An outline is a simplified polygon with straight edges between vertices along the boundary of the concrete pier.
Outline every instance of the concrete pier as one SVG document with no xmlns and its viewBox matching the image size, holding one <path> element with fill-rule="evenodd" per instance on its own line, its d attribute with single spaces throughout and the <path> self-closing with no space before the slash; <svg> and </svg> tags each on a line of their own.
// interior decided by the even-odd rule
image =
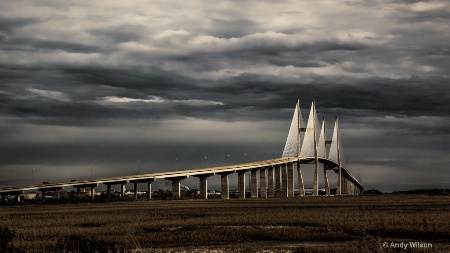
<svg viewBox="0 0 450 253">
<path fill-rule="evenodd" d="M 281 196 L 282 191 L 281 186 L 281 166 L 277 166 L 274 168 L 275 172 L 274 182 L 275 184 L 275 197 L 281 197 L 282 195 Z"/>
<path fill-rule="evenodd" d="M 96 187 L 92 186 L 90 188 L 90 194 L 91 200 L 94 200 L 95 196 L 95 188 Z"/>
<path fill-rule="evenodd" d="M 294 197 L 294 168 L 293 163 L 288 163 L 286 168 L 287 172 L 287 197 Z"/>
<path fill-rule="evenodd" d="M 181 188 L 180 180 L 176 179 L 175 179 L 173 180 L 172 181 L 172 197 L 176 198 L 180 198 L 181 196 L 181 190 L 180 186 Z"/>
<path fill-rule="evenodd" d="M 297 162 L 297 168 L 298 180 L 299 190 L 299 194 L 301 197 L 305 196 L 304 184 L 303 180 L 302 173 L 300 165 L 300 162 Z"/>
<path fill-rule="evenodd" d="M 266 168 L 261 168 L 259 172 L 260 174 L 260 197 L 263 198 L 267 198 L 267 193 L 266 176 Z"/>
<path fill-rule="evenodd" d="M 120 189 L 120 194 L 122 195 L 120 195 L 122 199 L 125 198 L 125 194 L 124 196 L 126 189 L 126 183 L 121 183 L 120 186 L 121 184 Z"/>
<path fill-rule="evenodd" d="M 324 164 L 323 168 L 324 174 L 325 193 L 326 196 L 330 196 L 330 187 L 328 178 L 327 173 L 327 168 Z"/>
<path fill-rule="evenodd" d="M 214 175 L 215 174 L 203 174 L 194 176 L 199 178 L 199 182 L 200 196 L 202 199 L 208 199 L 208 187 L 207 178 Z"/>
<path fill-rule="evenodd" d="M 137 192 L 138 194 L 138 184 L 141 183 L 146 183 L 147 185 L 147 190 L 149 194 L 148 199 L 151 199 L 151 183 L 154 182 L 154 178 L 146 178 L 144 179 L 130 180 L 130 183 L 133 183 L 134 187 L 134 198 L 136 201 L 138 197 Z"/>
<path fill-rule="evenodd" d="M 343 184 L 342 179 L 342 173 L 341 168 L 338 164 L 338 175 L 337 180 L 336 195 L 342 195 Z"/>
<path fill-rule="evenodd" d="M 173 181 L 172 182 L 172 197 L 175 198 L 180 198 L 181 196 L 181 183 L 180 185 L 181 180 L 183 180 L 187 178 L 188 177 L 176 177 L 174 178 L 168 178 L 167 180 Z"/>
<path fill-rule="evenodd" d="M 123 198 L 125 189 L 125 185 L 129 182 L 125 180 L 126 181 L 119 181 L 103 183 L 107 186 L 107 195 L 108 199 L 111 199 L 112 191 L 112 186 L 115 185 L 121 185 L 121 198 Z"/>
<path fill-rule="evenodd" d="M 287 164 L 284 164 L 280 166 L 281 174 L 281 197 L 287 197 L 288 195 L 288 185 L 287 168 Z"/>
<path fill-rule="evenodd" d="M 61 190 L 63 188 L 61 187 L 53 187 L 49 188 L 41 188 L 37 190 L 42 192 L 42 201 L 45 201 L 45 196 L 46 192 L 51 191 Z M 87 187 L 83 185 L 82 187 Z M 22 194 L 22 191 L 21 192 Z"/>
<path fill-rule="evenodd" d="M 314 196 L 318 196 L 318 183 L 319 185 L 318 177 L 319 179 L 318 170 L 318 162 L 316 161 L 314 174 L 313 183 L 313 191 L 312 195 Z"/>
<path fill-rule="evenodd" d="M 229 180 L 228 176 L 230 173 L 228 172 L 226 173 L 220 173 L 221 179 L 221 198 L 224 199 L 229 199 Z"/>
<path fill-rule="evenodd" d="M 148 197 L 149 200 L 152 199 L 152 185 L 153 179 L 152 181 L 148 181 L 147 183 L 147 187 Z"/>
<path fill-rule="evenodd" d="M 133 197 L 136 201 L 138 198 L 138 193 L 137 195 L 138 191 L 138 182 L 134 181 L 136 182 L 133 182 Z"/>
<path fill-rule="evenodd" d="M 267 169 L 267 187 L 268 197 L 271 198 L 275 197 L 274 190 L 274 168 L 275 167 L 271 166 Z"/>
<path fill-rule="evenodd" d="M 258 198 L 258 180 L 257 176 L 258 168 L 251 170 L 250 183 L 251 194 L 251 198 Z"/>
<path fill-rule="evenodd" d="M 246 171 L 238 171 L 238 185 L 239 197 L 240 199 L 244 199 L 245 197 L 246 185 L 245 174 L 248 172 Z"/>
<path fill-rule="evenodd" d="M 111 190 L 111 185 L 109 184 L 107 184 L 107 189 L 106 194 L 108 199 L 111 199 L 111 193 L 112 195 Z"/>
<path fill-rule="evenodd" d="M 203 199 L 208 199 L 208 191 L 207 176 L 200 176 L 199 179 L 200 197 Z"/>
</svg>

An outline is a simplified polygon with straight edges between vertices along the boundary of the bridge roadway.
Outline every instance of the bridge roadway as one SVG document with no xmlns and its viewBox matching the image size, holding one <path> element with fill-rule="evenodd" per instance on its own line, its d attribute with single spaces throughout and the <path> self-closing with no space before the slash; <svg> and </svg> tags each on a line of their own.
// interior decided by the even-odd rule
<svg viewBox="0 0 450 253">
<path fill-rule="evenodd" d="M 153 173 L 118 177 L 105 178 L 93 180 L 74 180 L 69 182 L 53 183 L 48 183 L 0 188 L 0 194 L 4 200 L 6 195 L 15 195 L 18 201 L 18 196 L 26 191 L 30 191 L 35 190 L 42 191 L 44 197 L 46 191 L 52 191 L 60 189 L 64 187 L 75 187 L 79 193 L 81 188 L 90 188 L 92 198 L 94 195 L 94 188 L 101 184 L 107 185 L 107 193 L 110 198 L 111 194 L 111 185 L 121 185 L 121 193 L 123 197 L 126 183 L 134 183 L 134 196 L 137 197 L 137 183 L 148 183 L 148 192 L 151 192 L 151 183 L 157 179 L 164 179 L 172 181 L 172 193 L 174 197 L 180 197 L 180 181 L 192 176 L 200 178 L 200 191 L 203 198 L 207 198 L 207 178 L 214 175 L 221 175 L 221 188 L 222 198 L 229 199 L 229 188 L 228 175 L 234 173 L 238 173 L 238 182 L 239 198 L 245 198 L 245 173 L 251 171 L 251 181 L 250 185 L 252 197 L 258 197 L 258 178 L 255 172 L 259 172 L 260 191 L 261 197 L 291 197 L 294 195 L 293 182 L 293 164 L 297 164 L 298 178 L 301 195 L 304 195 L 303 180 L 301 175 L 300 164 L 306 164 L 315 163 L 315 157 L 309 157 L 301 158 L 295 157 L 286 157 L 261 161 L 234 165 L 178 171 Z M 359 194 L 363 191 L 363 186 L 356 178 L 343 168 L 341 166 L 342 180 L 342 194 Z M 326 170 L 332 170 L 338 173 L 338 165 L 335 161 L 325 158 L 318 157 L 319 162 L 325 165 L 324 170 L 326 178 Z"/>
</svg>

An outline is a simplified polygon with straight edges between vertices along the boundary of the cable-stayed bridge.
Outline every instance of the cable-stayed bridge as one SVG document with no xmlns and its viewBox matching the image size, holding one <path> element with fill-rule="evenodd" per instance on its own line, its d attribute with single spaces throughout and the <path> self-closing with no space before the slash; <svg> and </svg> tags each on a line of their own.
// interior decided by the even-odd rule
<svg viewBox="0 0 450 253">
<path fill-rule="evenodd" d="M 301 113 L 299 101 L 297 102 L 282 157 L 263 161 L 207 168 L 170 172 L 164 172 L 87 180 L 80 181 L 74 180 L 69 182 L 37 184 L 0 188 L 0 193 L 3 202 L 6 196 L 15 196 L 18 201 L 19 196 L 26 191 L 41 191 L 44 198 L 46 191 L 53 191 L 73 186 L 78 192 L 84 188 L 90 188 L 90 196 L 94 197 L 95 188 L 102 184 L 107 186 L 107 196 L 111 198 L 111 186 L 120 185 L 120 193 L 123 198 L 126 184 L 133 183 L 134 187 L 134 197 L 137 198 L 137 185 L 143 183 L 147 184 L 148 195 L 151 199 L 152 183 L 158 179 L 171 180 L 172 188 L 172 196 L 181 197 L 181 181 L 190 177 L 198 177 L 201 198 L 208 198 L 208 178 L 215 175 L 221 175 L 221 195 L 223 199 L 229 199 L 230 195 L 229 182 L 229 175 L 234 173 L 238 174 L 238 192 L 239 198 L 246 198 L 246 175 L 250 174 L 250 186 L 251 198 L 284 197 L 294 197 L 294 183 L 296 179 L 300 196 L 305 196 L 305 190 L 302 172 L 302 164 L 315 164 L 314 173 L 312 195 L 315 196 L 319 195 L 319 166 L 322 165 L 326 195 L 330 195 L 330 186 L 327 171 L 333 171 L 337 174 L 336 195 L 356 195 L 362 193 L 364 187 L 341 163 L 341 150 L 339 136 L 338 120 L 336 117 L 331 140 L 326 138 L 325 120 L 323 118 L 320 130 L 315 106 L 315 102 L 313 98 L 307 124 L 304 123 Z M 294 166 L 297 172 L 294 174 Z M 297 178 L 293 179 L 296 173 Z"/>
</svg>

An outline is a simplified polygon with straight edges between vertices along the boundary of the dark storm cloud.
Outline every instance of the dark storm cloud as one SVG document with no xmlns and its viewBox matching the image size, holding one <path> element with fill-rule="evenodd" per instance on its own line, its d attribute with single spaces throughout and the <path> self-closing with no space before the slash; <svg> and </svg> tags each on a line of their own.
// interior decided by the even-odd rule
<svg viewBox="0 0 450 253">
<path fill-rule="evenodd" d="M 37 19 L 31 18 L 9 18 L 0 16 L 0 33 L 10 34 L 11 33 L 15 30 L 22 27 L 32 24 L 38 21 Z"/>
<path fill-rule="evenodd" d="M 265 147 L 272 147 L 270 158 L 280 154 L 296 100 L 300 99 L 304 119 L 314 96 L 319 117 L 327 117 L 327 127 L 337 115 L 345 136 L 350 165 L 355 165 L 355 172 L 365 176 L 369 185 L 380 185 L 381 171 L 400 171 L 404 165 L 417 172 L 428 160 L 416 156 L 422 146 L 437 154 L 431 164 L 442 164 L 443 151 L 448 149 L 449 127 L 448 115 L 450 54 L 448 28 L 448 3 L 444 1 L 385 1 L 381 3 L 356 1 L 348 2 L 262 2 L 258 4 L 216 4 L 196 1 L 191 4 L 169 3 L 141 3 L 93 2 L 80 5 L 51 1 L 20 5 L 10 2 L 0 4 L 6 14 L 0 17 L 0 136 L 2 140 L 0 162 L 3 167 L 24 165 L 81 166 L 95 160 L 97 164 L 121 164 L 147 157 L 149 162 L 162 165 L 171 152 L 182 153 L 193 165 L 208 151 L 210 157 L 231 150 L 240 155 L 253 149 L 262 154 Z M 105 170 L 105 175 L 118 172 L 119 165 L 112 171 Z M 260 134 L 250 131 L 255 124 Z M 185 154 L 180 146 L 189 147 Z M 401 163 L 413 159 L 416 163 Z M 251 158 L 265 159 L 262 155 Z"/>
<path fill-rule="evenodd" d="M 52 50 L 50 51 L 58 50 L 70 53 L 92 53 L 99 52 L 103 51 L 103 48 L 97 46 L 80 44 L 81 43 L 75 43 L 64 41 L 60 41 L 44 40 L 29 38 L 22 38 L 18 39 L 12 39 L 3 45 L 9 50 L 25 51 L 44 50 Z"/>
<path fill-rule="evenodd" d="M 227 38 L 240 37 L 258 32 L 264 31 L 257 23 L 247 19 L 233 19 L 229 20 L 219 19 L 212 19 L 211 26 L 208 32 L 211 32 L 211 35 L 221 38 Z"/>
<path fill-rule="evenodd" d="M 103 37 L 110 41 L 112 43 L 120 43 L 134 41 L 138 41 L 142 39 L 142 32 L 146 30 L 144 26 L 122 25 L 118 25 L 120 26 L 108 27 L 100 29 L 94 29 L 89 31 L 92 36 L 96 36 Z"/>
<path fill-rule="evenodd" d="M 444 8 L 442 9 L 429 10 L 417 12 L 405 12 L 400 15 L 399 20 L 400 22 L 409 23 L 430 22 L 436 21 L 439 22 L 447 22 L 450 18 L 450 10 Z"/>
</svg>

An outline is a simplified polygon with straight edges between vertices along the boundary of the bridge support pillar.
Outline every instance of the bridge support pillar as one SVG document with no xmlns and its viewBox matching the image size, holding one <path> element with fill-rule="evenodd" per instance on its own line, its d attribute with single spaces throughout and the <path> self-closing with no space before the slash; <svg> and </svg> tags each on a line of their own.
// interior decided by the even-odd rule
<svg viewBox="0 0 450 253">
<path fill-rule="evenodd" d="M 208 199 L 208 189 L 207 178 L 214 175 L 215 174 L 205 174 L 201 175 L 198 175 L 195 177 L 199 177 L 199 181 L 200 197 L 203 199 Z"/>
<path fill-rule="evenodd" d="M 89 187 L 89 195 L 91 198 L 91 200 L 94 200 L 95 193 L 95 189 L 94 186 L 90 186 L 92 187 Z"/>
<path fill-rule="evenodd" d="M 343 194 L 343 186 L 342 173 L 341 168 L 339 165 L 338 172 L 337 182 L 336 191 L 336 195 L 338 195 L 338 196 Z"/>
<path fill-rule="evenodd" d="M 90 188 L 90 196 L 91 200 L 94 200 L 95 194 L 95 188 L 96 187 L 92 186 Z"/>
<path fill-rule="evenodd" d="M 281 168 L 280 166 L 276 166 L 275 169 L 275 179 L 274 177 L 275 185 L 275 197 L 281 197 L 282 190 L 281 187 Z"/>
<path fill-rule="evenodd" d="M 41 198 L 42 201 L 45 201 L 45 198 L 46 190 L 40 190 L 42 195 Z"/>
<path fill-rule="evenodd" d="M 200 176 L 200 186 L 199 184 L 200 192 L 200 197 L 203 199 L 208 199 L 208 191 L 207 176 Z"/>
<path fill-rule="evenodd" d="M 112 185 L 121 185 L 121 191 L 120 189 L 121 195 L 120 197 L 122 198 L 124 197 L 124 193 L 126 189 L 125 190 L 125 186 L 128 182 L 126 179 L 125 181 L 121 181 L 107 182 L 103 183 L 107 186 L 107 198 L 110 199 L 111 199 L 112 195 Z"/>
<path fill-rule="evenodd" d="M 172 181 L 172 197 L 175 198 L 180 198 L 181 196 L 181 186 L 180 181 L 185 179 L 188 177 L 178 177 L 174 178 L 169 178 L 168 180 Z"/>
<path fill-rule="evenodd" d="M 306 196 L 305 195 L 304 184 L 303 180 L 302 173 L 300 165 L 300 162 L 297 162 L 297 167 L 298 179 L 299 191 L 299 195 L 302 197 Z"/>
<path fill-rule="evenodd" d="M 324 164 L 323 168 L 324 172 L 324 176 L 325 190 L 325 195 L 328 196 L 330 195 L 330 186 L 327 174 L 327 168 Z"/>
<path fill-rule="evenodd" d="M 135 182 L 134 181 L 133 186 L 134 191 L 133 196 L 136 201 L 138 198 L 138 193 L 137 195 L 138 191 L 138 184 L 139 183 Z"/>
<path fill-rule="evenodd" d="M 314 196 L 318 196 L 318 183 L 319 185 L 318 179 L 319 175 L 318 174 L 318 164 L 316 160 L 315 168 L 313 185 L 313 190 L 312 195 Z"/>
<path fill-rule="evenodd" d="M 288 183 L 287 168 L 287 164 L 284 164 L 280 166 L 281 172 L 281 197 L 287 197 L 288 195 Z"/>
<path fill-rule="evenodd" d="M 245 175 L 247 171 L 238 171 L 238 184 L 239 198 L 244 200 L 246 191 L 245 180 Z"/>
<path fill-rule="evenodd" d="M 287 197 L 294 197 L 294 168 L 293 163 L 289 163 L 288 165 L 287 163 Z"/>
<path fill-rule="evenodd" d="M 151 184 L 154 180 L 154 178 L 146 178 L 142 179 L 139 179 L 131 180 L 128 182 L 133 183 L 134 191 L 134 199 L 137 200 L 138 198 L 138 184 L 141 183 L 147 183 L 147 190 L 149 194 L 148 199 L 151 199 Z"/>
<path fill-rule="evenodd" d="M 229 199 L 229 176 L 228 178 L 229 173 L 222 173 L 220 174 L 221 178 L 221 198 L 224 199 Z"/>
<path fill-rule="evenodd" d="M 121 183 L 120 186 L 121 184 L 120 188 L 121 198 L 123 199 L 125 198 L 125 194 L 124 196 L 126 189 L 126 183 Z"/>
<path fill-rule="evenodd" d="M 275 197 L 274 190 L 274 170 L 273 166 L 272 166 L 267 169 L 267 185 L 268 191 L 267 189 L 268 195 L 268 197 L 271 198 Z"/>
<path fill-rule="evenodd" d="M 259 172 L 260 174 L 260 197 L 263 198 L 267 198 L 267 194 L 266 177 L 266 168 L 261 168 Z"/>
<path fill-rule="evenodd" d="M 148 197 L 149 200 L 152 199 L 152 181 L 154 180 L 150 181 L 150 179 L 147 183 L 147 187 Z"/>
<path fill-rule="evenodd" d="M 106 190 L 107 197 L 110 201 L 111 198 L 111 185 L 109 184 L 107 184 L 107 192 Z"/>
<path fill-rule="evenodd" d="M 200 186 L 201 198 L 206 199 L 208 199 L 208 190 L 207 177 L 202 177 L 200 180 Z"/>
<path fill-rule="evenodd" d="M 257 173 L 258 169 L 252 169 L 251 172 L 250 186 L 251 190 L 251 198 L 258 198 L 258 186 Z"/>
<path fill-rule="evenodd" d="M 15 203 L 19 203 L 20 201 L 20 194 L 15 194 L 14 197 L 14 201 Z"/>
<path fill-rule="evenodd" d="M 173 180 L 172 183 L 172 197 L 176 198 L 180 198 L 181 196 L 181 187 L 180 180 Z"/>
</svg>

